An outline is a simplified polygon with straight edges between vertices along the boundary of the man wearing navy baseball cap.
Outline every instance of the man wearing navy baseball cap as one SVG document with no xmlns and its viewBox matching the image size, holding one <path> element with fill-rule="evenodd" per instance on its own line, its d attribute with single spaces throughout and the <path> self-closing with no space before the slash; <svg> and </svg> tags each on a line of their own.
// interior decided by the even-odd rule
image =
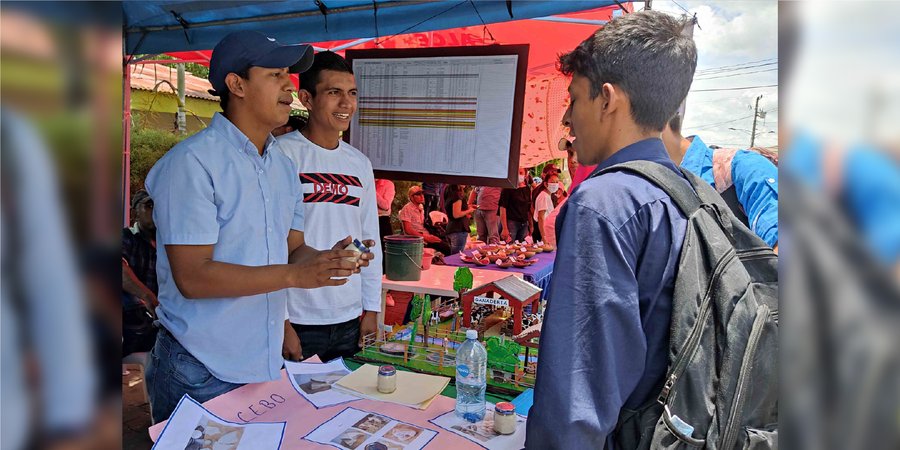
<svg viewBox="0 0 900 450">
<path fill-rule="evenodd" d="M 201 403 L 246 383 L 278 380 L 285 356 L 299 359 L 299 342 L 285 341 L 286 313 L 286 288 L 312 288 L 341 285 L 371 258 L 353 263 L 355 253 L 342 250 L 317 251 L 304 243 L 301 187 L 294 164 L 282 153 L 270 132 L 287 121 L 295 89 L 289 74 L 306 70 L 314 58 L 309 45 L 281 45 L 274 39 L 253 31 L 241 31 L 225 36 L 213 50 L 209 79 L 224 111 L 215 115 L 208 127 L 178 144 L 156 163 L 147 176 L 146 188 L 155 202 L 153 216 L 157 229 L 158 316 L 160 329 L 146 374 L 154 421 L 165 420 L 185 393 Z"/>
</svg>

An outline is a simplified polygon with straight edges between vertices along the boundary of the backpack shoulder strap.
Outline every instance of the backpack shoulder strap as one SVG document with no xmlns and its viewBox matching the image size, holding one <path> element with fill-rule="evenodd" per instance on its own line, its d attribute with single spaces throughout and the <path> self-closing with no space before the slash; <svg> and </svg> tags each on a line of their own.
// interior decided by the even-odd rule
<svg viewBox="0 0 900 450">
<path fill-rule="evenodd" d="M 708 183 L 692 172 L 686 169 L 679 167 L 679 168 L 684 176 L 688 181 L 699 198 L 701 202 L 705 204 L 716 205 L 724 210 L 731 210 L 720 194 Z"/>
<path fill-rule="evenodd" d="M 673 171 L 659 163 L 643 160 L 635 160 L 611 166 L 593 174 L 592 177 L 611 172 L 625 171 L 634 173 L 650 181 L 669 195 L 685 216 L 689 217 L 701 207 L 703 202 L 692 187 L 687 183 Z"/>
</svg>

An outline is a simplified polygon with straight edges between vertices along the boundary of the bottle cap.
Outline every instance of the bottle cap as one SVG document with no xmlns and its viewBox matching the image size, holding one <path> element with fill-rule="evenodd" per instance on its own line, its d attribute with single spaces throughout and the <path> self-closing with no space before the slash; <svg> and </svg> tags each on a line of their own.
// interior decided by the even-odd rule
<svg viewBox="0 0 900 450">
<path fill-rule="evenodd" d="M 466 339 L 478 340 L 478 331 L 474 329 L 468 329 L 466 332 Z"/>
<path fill-rule="evenodd" d="M 500 402 L 495 404 L 495 413 L 503 415 L 513 414 L 515 412 L 515 408 L 513 404 L 509 402 Z"/>
<path fill-rule="evenodd" d="M 391 365 L 381 365 L 378 371 L 379 376 L 380 375 L 389 376 L 397 374 L 396 373 L 396 369 Z"/>
</svg>

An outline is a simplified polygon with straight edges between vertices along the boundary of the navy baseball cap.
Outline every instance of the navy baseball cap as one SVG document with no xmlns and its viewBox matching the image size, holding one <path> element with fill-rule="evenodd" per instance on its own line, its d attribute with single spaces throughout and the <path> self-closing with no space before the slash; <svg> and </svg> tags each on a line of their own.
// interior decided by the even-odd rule
<svg viewBox="0 0 900 450">
<path fill-rule="evenodd" d="M 266 68 L 289 68 L 290 73 L 299 73 L 305 71 L 312 65 L 314 58 L 314 52 L 311 46 L 303 44 L 293 45 L 281 45 L 273 38 L 261 33 L 247 30 L 230 33 L 214 47 L 210 62 L 210 69 L 208 78 L 213 87 L 210 93 L 218 96 L 228 90 L 224 80 L 230 72 L 240 72 L 254 66 Z"/>
</svg>

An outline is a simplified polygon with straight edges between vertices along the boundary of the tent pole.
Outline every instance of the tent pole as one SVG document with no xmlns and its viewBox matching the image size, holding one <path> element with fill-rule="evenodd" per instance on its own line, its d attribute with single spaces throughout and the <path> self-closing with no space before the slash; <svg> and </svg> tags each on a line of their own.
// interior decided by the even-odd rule
<svg viewBox="0 0 900 450">
<path fill-rule="evenodd" d="M 123 139 L 122 170 L 123 178 L 122 194 L 123 220 L 125 228 L 130 226 L 130 167 L 131 163 L 130 159 L 131 107 L 131 91 L 130 87 L 131 73 L 131 65 L 127 63 L 127 57 L 126 55 L 124 60 L 123 105 Z"/>
</svg>

